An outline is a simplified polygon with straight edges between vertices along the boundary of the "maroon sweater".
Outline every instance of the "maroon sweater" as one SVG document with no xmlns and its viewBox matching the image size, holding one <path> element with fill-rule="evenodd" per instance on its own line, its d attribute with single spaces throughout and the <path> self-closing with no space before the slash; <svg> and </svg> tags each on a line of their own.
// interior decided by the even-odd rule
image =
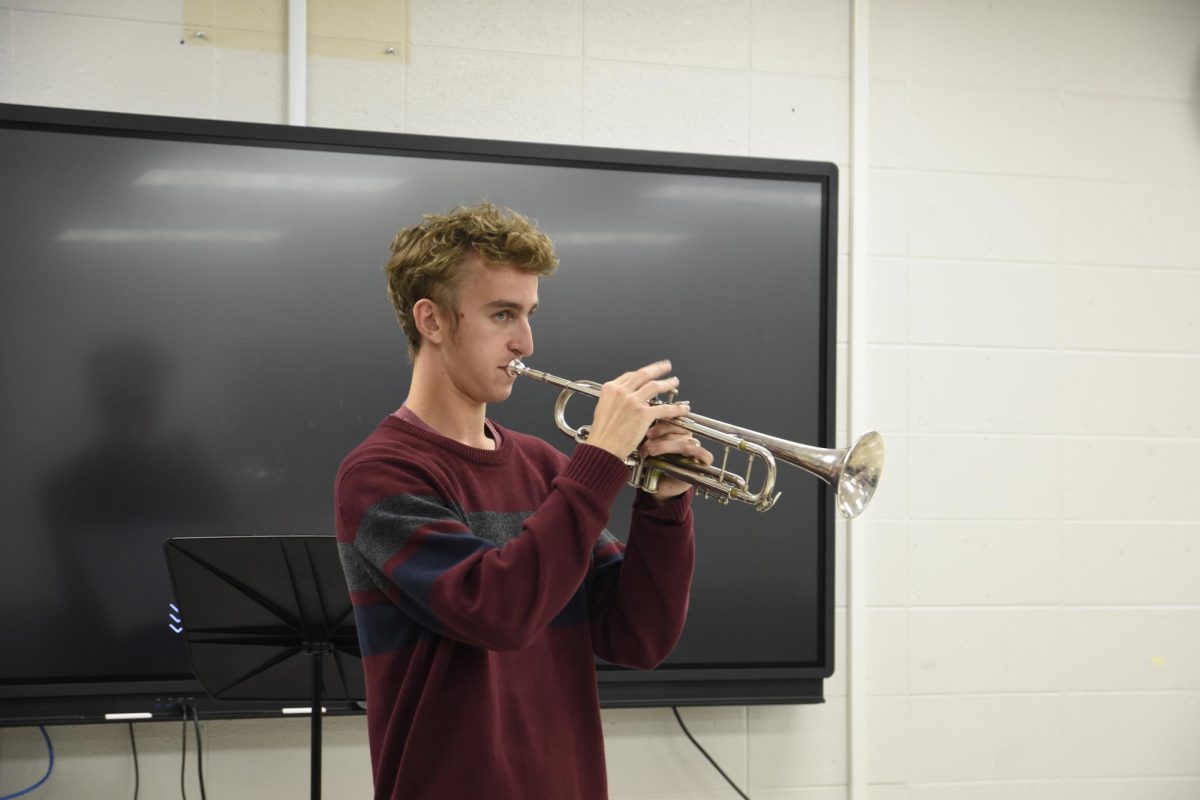
<svg viewBox="0 0 1200 800">
<path fill-rule="evenodd" d="M 609 509 L 629 473 L 622 462 L 603 450 L 581 444 L 570 459 L 539 439 L 501 428 L 501 446 L 495 451 L 474 449 L 395 417 L 389 417 L 342 462 L 335 488 L 338 545 L 354 606 L 366 677 L 369 739 L 376 799 L 582 799 L 607 797 L 603 742 L 593 655 L 624 666 L 651 669 L 675 647 L 685 619 L 695 556 L 690 493 L 660 508 L 639 492 L 627 549 L 604 529 Z"/>
</svg>

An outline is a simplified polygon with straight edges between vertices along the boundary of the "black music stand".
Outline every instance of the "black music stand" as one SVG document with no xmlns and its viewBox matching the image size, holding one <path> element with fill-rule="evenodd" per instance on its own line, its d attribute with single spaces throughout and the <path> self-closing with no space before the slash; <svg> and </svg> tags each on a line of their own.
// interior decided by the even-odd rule
<svg viewBox="0 0 1200 800">
<path fill-rule="evenodd" d="M 165 549 L 177 604 L 180 609 L 187 648 L 194 673 L 209 694 L 223 700 L 311 700 L 311 798 L 320 798 L 321 758 L 321 705 L 323 700 L 363 700 L 365 691 L 360 653 L 349 597 L 333 536 L 254 536 L 242 537 L 173 538 L 166 542 Z"/>
</svg>

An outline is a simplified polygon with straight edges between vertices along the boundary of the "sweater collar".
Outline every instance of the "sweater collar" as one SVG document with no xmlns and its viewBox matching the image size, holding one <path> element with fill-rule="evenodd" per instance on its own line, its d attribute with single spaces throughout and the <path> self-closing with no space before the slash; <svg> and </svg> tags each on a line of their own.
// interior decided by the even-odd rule
<svg viewBox="0 0 1200 800">
<path fill-rule="evenodd" d="M 418 425 L 393 415 L 388 415 L 380 425 L 425 440 L 467 459 L 482 464 L 503 464 L 508 460 L 512 452 L 512 434 L 493 420 L 488 420 L 500 433 L 499 446 L 493 450 L 487 450 L 471 447 L 441 434 L 429 427 Z"/>
</svg>

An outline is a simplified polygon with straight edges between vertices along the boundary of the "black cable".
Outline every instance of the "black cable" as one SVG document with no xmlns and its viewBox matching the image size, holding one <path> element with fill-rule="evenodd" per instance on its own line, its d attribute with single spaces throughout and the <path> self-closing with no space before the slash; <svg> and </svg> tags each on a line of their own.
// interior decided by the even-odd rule
<svg viewBox="0 0 1200 800">
<path fill-rule="evenodd" d="M 134 800 L 138 800 L 140 784 L 140 772 L 139 767 L 138 754 L 135 737 L 133 723 L 129 721 L 128 727 L 134 766 L 135 776 Z"/>
<path fill-rule="evenodd" d="M 206 800 L 206 793 L 203 774 L 202 759 L 202 745 L 201 730 L 199 724 L 199 718 L 198 709 L 193 705 L 191 709 L 197 744 L 197 756 L 196 758 L 201 796 L 202 800 Z"/>
<path fill-rule="evenodd" d="M 182 719 L 182 751 L 181 762 L 180 785 L 181 793 L 183 800 L 187 800 L 186 796 L 185 781 L 186 756 L 187 750 L 187 724 L 186 705 Z"/>
<path fill-rule="evenodd" d="M 692 735 L 684 723 L 678 711 L 677 707 L 671 706 L 672 710 L 682 730 L 688 738 L 737 793 L 741 797 L 745 800 L 749 800 L 748 795 L 743 792 L 726 774 L 709 754 L 703 748 Z"/>
</svg>

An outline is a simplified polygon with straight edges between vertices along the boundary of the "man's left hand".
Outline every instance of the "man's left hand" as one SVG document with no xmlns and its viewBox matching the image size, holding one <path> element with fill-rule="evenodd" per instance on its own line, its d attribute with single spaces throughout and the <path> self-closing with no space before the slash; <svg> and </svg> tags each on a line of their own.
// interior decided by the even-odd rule
<svg viewBox="0 0 1200 800">
<path fill-rule="evenodd" d="M 711 465 L 713 461 L 713 454 L 703 447 L 697 438 L 690 432 L 676 425 L 665 422 L 658 422 L 650 428 L 638 451 L 642 457 L 653 456 L 672 455 L 688 457 L 706 465 Z M 692 486 L 688 483 L 665 474 L 660 474 L 656 490 L 652 495 L 658 503 L 663 504 L 684 493 Z"/>
</svg>

